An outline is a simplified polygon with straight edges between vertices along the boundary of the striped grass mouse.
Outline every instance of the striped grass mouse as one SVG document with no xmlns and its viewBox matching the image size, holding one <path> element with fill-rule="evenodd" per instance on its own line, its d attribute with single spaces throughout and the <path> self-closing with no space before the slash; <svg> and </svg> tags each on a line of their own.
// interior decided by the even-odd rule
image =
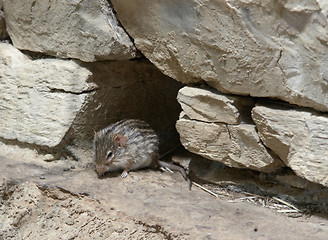
<svg viewBox="0 0 328 240">
<path fill-rule="evenodd" d="M 95 155 L 96 171 L 99 176 L 103 175 L 107 172 L 122 171 L 121 177 L 124 178 L 128 176 L 128 172 L 148 167 L 157 168 L 161 167 L 168 168 L 175 171 L 179 171 L 187 181 L 191 182 L 186 173 L 185 169 L 179 166 L 159 160 L 159 156 L 158 152 L 159 146 L 159 139 L 156 133 L 146 122 L 135 119 L 129 119 L 127 120 L 122 120 L 112 124 L 107 127 L 96 132 L 94 138 Z"/>
</svg>

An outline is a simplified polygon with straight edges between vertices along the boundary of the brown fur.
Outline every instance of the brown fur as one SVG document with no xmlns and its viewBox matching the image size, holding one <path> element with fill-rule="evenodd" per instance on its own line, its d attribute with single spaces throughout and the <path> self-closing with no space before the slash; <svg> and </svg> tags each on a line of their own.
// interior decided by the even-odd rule
<svg viewBox="0 0 328 240">
<path fill-rule="evenodd" d="M 159 160 L 158 150 L 159 146 L 159 140 L 154 130 L 145 122 L 140 120 L 131 119 L 129 120 L 122 120 L 111 125 L 95 133 L 94 141 L 95 151 L 96 170 L 99 175 L 103 175 L 107 172 L 119 171 L 123 171 L 121 175 L 122 177 L 126 177 L 129 171 L 149 167 L 155 168 L 166 167 L 176 171 L 180 171 L 184 178 L 190 182 L 189 188 L 191 188 L 191 182 L 183 168 L 173 164 L 164 162 Z"/>
<path fill-rule="evenodd" d="M 95 159 L 97 172 L 101 175 L 107 172 L 123 170 L 123 171 L 127 172 L 131 170 L 135 170 L 151 166 L 157 167 L 159 140 L 156 134 L 147 123 L 140 120 L 130 119 L 132 120 L 123 120 L 113 124 L 95 133 L 95 137 L 94 141 L 95 145 Z"/>
</svg>

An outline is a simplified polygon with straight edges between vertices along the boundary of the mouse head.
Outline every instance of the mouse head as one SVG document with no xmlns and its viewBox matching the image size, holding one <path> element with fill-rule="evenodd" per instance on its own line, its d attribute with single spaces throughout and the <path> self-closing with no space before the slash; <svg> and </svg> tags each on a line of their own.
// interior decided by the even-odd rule
<svg viewBox="0 0 328 240">
<path fill-rule="evenodd" d="M 99 175 L 102 175 L 110 169 L 110 165 L 115 161 L 115 159 L 119 154 L 123 148 L 126 148 L 127 144 L 127 137 L 123 135 L 119 134 L 104 134 L 100 131 L 101 132 L 95 132 L 94 135 L 95 157 L 96 166 L 96 170 Z"/>
</svg>

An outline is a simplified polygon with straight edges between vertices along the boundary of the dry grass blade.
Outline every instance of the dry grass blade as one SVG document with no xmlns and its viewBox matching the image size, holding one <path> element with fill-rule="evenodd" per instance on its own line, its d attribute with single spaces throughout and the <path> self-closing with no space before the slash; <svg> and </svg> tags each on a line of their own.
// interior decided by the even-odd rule
<svg viewBox="0 0 328 240">
<path fill-rule="evenodd" d="M 166 167 L 161 167 L 161 171 L 162 169 L 163 171 L 173 173 L 173 172 L 170 168 Z"/>
<path fill-rule="evenodd" d="M 216 197 L 218 197 L 218 194 L 217 194 L 210 190 L 198 184 L 199 183 L 192 182 L 192 184 L 203 190 L 208 193 Z"/>
<path fill-rule="evenodd" d="M 273 209 L 280 213 L 300 213 L 304 212 L 302 211 L 296 207 L 291 204 L 276 197 L 266 197 L 255 194 L 244 192 L 245 195 L 250 195 L 247 197 L 243 197 L 231 200 L 228 201 L 231 202 L 239 202 L 246 201 L 250 203 L 257 203 L 267 208 Z"/>
<path fill-rule="evenodd" d="M 281 210 L 277 210 L 277 212 L 282 213 L 298 213 L 299 211 L 292 209 L 283 209 Z"/>
<path fill-rule="evenodd" d="M 272 197 L 272 199 L 273 199 L 281 203 L 282 203 L 287 206 L 299 212 L 303 212 L 291 204 L 276 197 Z"/>
<path fill-rule="evenodd" d="M 229 200 L 229 202 L 242 202 L 246 200 L 246 201 L 251 202 L 255 202 L 254 199 L 256 200 L 257 197 L 240 197 L 242 198 L 238 198 L 233 200 Z"/>
</svg>

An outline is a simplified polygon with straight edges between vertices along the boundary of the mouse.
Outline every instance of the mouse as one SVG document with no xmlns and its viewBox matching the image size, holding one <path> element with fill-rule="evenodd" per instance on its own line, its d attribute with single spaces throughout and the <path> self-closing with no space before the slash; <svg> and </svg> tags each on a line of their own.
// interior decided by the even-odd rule
<svg viewBox="0 0 328 240">
<path fill-rule="evenodd" d="M 129 172 L 148 167 L 158 169 L 161 167 L 170 169 L 174 171 L 179 171 L 187 181 L 191 182 L 184 168 L 177 165 L 159 160 L 159 139 L 157 135 L 150 125 L 144 121 L 136 119 L 125 119 L 112 124 L 105 128 L 94 132 L 94 143 L 95 157 L 96 171 L 100 177 L 101 176 L 108 172 L 122 171 L 121 176 L 123 178 L 127 177 Z"/>
</svg>

